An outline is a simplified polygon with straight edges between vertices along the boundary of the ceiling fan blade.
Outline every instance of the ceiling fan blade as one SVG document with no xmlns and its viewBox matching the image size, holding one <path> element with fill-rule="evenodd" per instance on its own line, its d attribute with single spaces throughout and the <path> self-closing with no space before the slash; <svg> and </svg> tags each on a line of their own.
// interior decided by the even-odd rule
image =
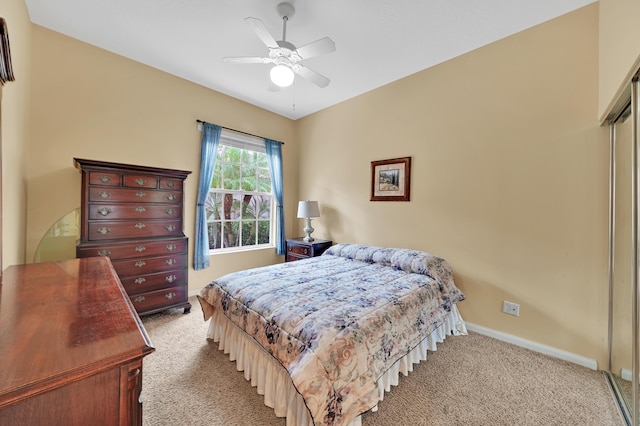
<svg viewBox="0 0 640 426">
<path fill-rule="evenodd" d="M 296 49 L 299 55 L 304 59 L 305 59 L 333 52 L 336 50 L 335 44 L 332 39 L 328 37 L 325 37 L 320 39 L 313 42 L 307 44 Z"/>
<path fill-rule="evenodd" d="M 278 48 L 279 46 L 274 38 L 267 29 L 263 22 L 256 18 L 248 17 L 244 20 L 251 25 L 255 32 L 267 47 L 272 48 Z"/>
<path fill-rule="evenodd" d="M 316 72 L 311 69 L 298 64 L 297 70 L 293 69 L 295 73 L 310 81 L 322 88 L 326 87 L 329 83 L 330 79 Z"/>
<path fill-rule="evenodd" d="M 247 64 L 256 63 L 268 63 L 270 62 L 270 58 L 262 57 L 225 57 L 222 59 L 226 62 L 243 63 Z"/>
</svg>

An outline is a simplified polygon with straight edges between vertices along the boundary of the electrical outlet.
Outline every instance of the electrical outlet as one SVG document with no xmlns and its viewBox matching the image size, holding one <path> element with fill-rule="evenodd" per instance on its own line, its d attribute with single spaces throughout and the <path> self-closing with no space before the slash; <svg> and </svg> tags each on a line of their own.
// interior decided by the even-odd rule
<svg viewBox="0 0 640 426">
<path fill-rule="evenodd" d="M 504 313 L 515 316 L 519 316 L 519 311 L 520 305 L 512 302 L 504 301 L 503 304 L 503 313 Z"/>
</svg>

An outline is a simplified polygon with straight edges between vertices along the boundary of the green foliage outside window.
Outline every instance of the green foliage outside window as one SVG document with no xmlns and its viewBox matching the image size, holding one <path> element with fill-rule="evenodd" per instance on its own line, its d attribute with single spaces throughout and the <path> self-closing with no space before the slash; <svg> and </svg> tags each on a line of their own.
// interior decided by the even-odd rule
<svg viewBox="0 0 640 426">
<path fill-rule="evenodd" d="M 228 146 L 220 145 L 217 152 L 214 174 L 206 206 L 209 236 L 209 245 L 210 249 L 252 246 L 270 243 L 271 227 L 271 211 L 272 201 L 270 176 L 267 157 L 265 153 Z"/>
</svg>

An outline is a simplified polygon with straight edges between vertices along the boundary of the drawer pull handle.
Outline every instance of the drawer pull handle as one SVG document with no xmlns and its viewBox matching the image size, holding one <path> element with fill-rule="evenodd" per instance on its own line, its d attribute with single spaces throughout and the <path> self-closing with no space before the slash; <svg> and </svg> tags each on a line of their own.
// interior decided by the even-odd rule
<svg viewBox="0 0 640 426">
<path fill-rule="evenodd" d="M 166 212 L 169 215 L 175 215 L 176 211 L 173 209 L 167 209 Z"/>
<path fill-rule="evenodd" d="M 136 183 L 140 186 L 141 186 L 147 183 L 147 180 L 145 179 L 139 178 L 135 180 Z"/>
<path fill-rule="evenodd" d="M 141 213 L 146 211 L 146 208 L 142 207 L 136 207 L 135 210 L 136 212 Z"/>
<path fill-rule="evenodd" d="M 169 251 L 175 251 L 173 250 L 177 249 L 177 245 L 173 244 L 170 244 L 166 246 L 166 249 Z"/>
<path fill-rule="evenodd" d="M 138 229 L 142 229 L 146 227 L 147 226 L 143 223 L 137 223 L 133 226 Z"/>
<path fill-rule="evenodd" d="M 143 277 L 140 277 L 134 280 L 135 285 L 136 284 L 141 284 L 145 282 L 147 280 Z"/>
<path fill-rule="evenodd" d="M 111 212 L 111 210 L 107 208 L 104 207 L 99 210 L 98 211 L 99 214 L 103 216 L 106 216 L 110 214 Z"/>
<path fill-rule="evenodd" d="M 165 280 L 166 281 L 169 283 L 171 283 L 177 279 L 178 278 L 174 275 L 170 275 L 166 277 Z"/>
<path fill-rule="evenodd" d="M 134 300 L 134 302 L 138 303 L 142 302 L 147 299 L 143 296 L 137 296 Z"/>
<path fill-rule="evenodd" d="M 167 230 L 167 231 L 171 232 L 175 230 L 176 228 L 176 226 L 174 225 L 168 225 L 165 227 Z"/>
<path fill-rule="evenodd" d="M 176 199 L 177 197 L 173 194 L 169 194 L 166 198 L 170 201 L 172 201 Z"/>
<path fill-rule="evenodd" d="M 146 250 L 146 247 L 144 246 L 137 246 L 135 249 L 136 252 L 142 252 Z"/>
<path fill-rule="evenodd" d="M 110 256 L 111 254 L 110 250 L 101 250 L 97 252 L 98 257 L 99 256 Z"/>
<path fill-rule="evenodd" d="M 140 192 L 136 192 L 136 196 L 140 198 L 142 198 L 146 196 L 146 193 L 142 191 L 138 191 Z"/>
<path fill-rule="evenodd" d="M 109 233 L 111 231 L 110 228 L 106 228 L 107 227 L 103 228 L 99 228 L 98 227 L 97 232 L 103 235 L 105 235 Z"/>
<path fill-rule="evenodd" d="M 111 193 L 104 191 L 103 191 L 98 194 L 101 198 L 105 199 L 110 197 L 111 195 Z"/>
<path fill-rule="evenodd" d="M 138 261 L 133 265 L 136 267 L 140 268 L 146 265 L 147 264 L 143 261 Z"/>
<path fill-rule="evenodd" d="M 109 176 L 100 176 L 99 179 L 101 182 L 106 183 L 110 182 L 112 178 Z"/>
<path fill-rule="evenodd" d="M 178 260 L 172 259 L 168 259 L 167 261 L 166 259 L 166 264 L 170 266 L 178 262 L 176 261 Z"/>
<path fill-rule="evenodd" d="M 177 295 L 176 294 L 175 292 L 170 292 L 165 295 L 166 298 L 170 300 Z"/>
<path fill-rule="evenodd" d="M 172 188 L 175 186 L 175 182 L 171 181 L 169 181 L 166 183 L 167 187 Z"/>
</svg>

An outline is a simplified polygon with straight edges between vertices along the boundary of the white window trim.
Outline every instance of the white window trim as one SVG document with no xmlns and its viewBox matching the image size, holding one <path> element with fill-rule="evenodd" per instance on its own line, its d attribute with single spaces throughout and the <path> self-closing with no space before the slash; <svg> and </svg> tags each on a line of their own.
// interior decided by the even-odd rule
<svg viewBox="0 0 640 426">
<path fill-rule="evenodd" d="M 219 143 L 222 145 L 231 146 L 237 148 L 265 153 L 266 152 L 264 140 L 259 138 L 226 129 L 222 129 Z M 258 250 L 271 248 L 275 248 L 275 214 L 275 198 L 272 188 L 271 197 L 270 239 L 271 243 L 247 246 L 229 247 L 213 249 L 209 249 L 209 255 Z M 229 192 L 237 192 L 245 193 L 242 191 L 228 191 L 221 189 L 218 191 Z"/>
</svg>

